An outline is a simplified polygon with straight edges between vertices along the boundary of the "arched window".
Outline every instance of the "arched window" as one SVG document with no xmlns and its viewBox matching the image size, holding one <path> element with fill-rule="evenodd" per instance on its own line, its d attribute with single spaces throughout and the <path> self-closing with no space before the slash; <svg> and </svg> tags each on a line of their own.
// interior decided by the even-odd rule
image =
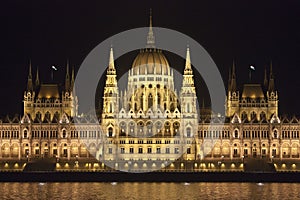
<svg viewBox="0 0 300 200">
<path fill-rule="evenodd" d="M 242 120 L 248 119 L 247 118 L 247 113 L 245 112 L 243 112 L 241 116 Z"/>
<path fill-rule="evenodd" d="M 45 118 L 51 120 L 51 114 L 47 111 L 45 115 Z"/>
<path fill-rule="evenodd" d="M 153 105 L 153 97 L 151 93 L 148 95 L 148 109 L 150 109 Z"/>
<path fill-rule="evenodd" d="M 191 137 L 191 128 L 189 126 L 186 130 L 186 133 L 187 137 Z"/>
<path fill-rule="evenodd" d="M 137 107 L 137 103 L 135 103 L 134 105 L 134 109 L 136 112 L 138 108 Z"/>
<path fill-rule="evenodd" d="M 59 113 L 57 112 L 55 112 L 54 117 L 57 119 L 61 118 L 60 117 Z"/>
<path fill-rule="evenodd" d="M 171 123 L 167 122 L 164 124 L 165 134 L 170 134 L 170 124 Z"/>
<path fill-rule="evenodd" d="M 41 120 L 41 116 L 42 116 L 40 112 L 37 112 L 36 114 L 36 118 Z"/>
<path fill-rule="evenodd" d="M 62 137 L 65 138 L 66 138 L 66 130 L 63 130 Z"/>
<path fill-rule="evenodd" d="M 239 133 L 237 129 L 235 130 L 234 131 L 234 138 L 239 138 Z"/>
<path fill-rule="evenodd" d="M 277 130 L 274 130 L 273 133 L 274 138 L 278 138 L 278 134 Z"/>
<path fill-rule="evenodd" d="M 113 105 L 110 101 L 109 106 L 109 113 L 112 113 L 113 111 Z"/>
<path fill-rule="evenodd" d="M 260 120 L 266 119 L 266 115 L 265 112 L 261 112 L 260 115 Z"/>
<path fill-rule="evenodd" d="M 27 130 L 24 130 L 24 138 L 27 138 L 28 137 L 28 133 Z"/>
<path fill-rule="evenodd" d="M 143 111 L 144 108 L 143 107 L 143 101 L 144 103 L 143 98 L 144 94 L 143 93 L 140 97 L 140 107 Z"/>
<path fill-rule="evenodd" d="M 187 113 L 191 112 L 190 111 L 190 105 L 191 104 L 187 103 Z"/>
<path fill-rule="evenodd" d="M 110 127 L 108 129 L 108 136 L 111 137 L 112 137 L 113 133 L 113 129 L 114 128 Z"/>
<path fill-rule="evenodd" d="M 157 95 L 157 104 L 160 105 L 161 101 L 161 97 L 159 93 Z"/>
<path fill-rule="evenodd" d="M 251 114 L 251 120 L 257 119 L 255 118 L 257 117 L 255 112 L 253 111 Z"/>
</svg>

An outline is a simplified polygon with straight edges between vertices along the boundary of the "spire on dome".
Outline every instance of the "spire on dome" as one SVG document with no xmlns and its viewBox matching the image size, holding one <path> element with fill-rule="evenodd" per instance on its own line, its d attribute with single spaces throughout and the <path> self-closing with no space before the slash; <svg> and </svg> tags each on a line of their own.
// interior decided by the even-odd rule
<svg viewBox="0 0 300 200">
<path fill-rule="evenodd" d="M 147 43 L 146 48 L 155 48 L 155 39 L 153 31 L 152 22 L 152 9 L 150 9 L 150 19 L 149 26 L 149 30 L 147 38 Z"/>
</svg>

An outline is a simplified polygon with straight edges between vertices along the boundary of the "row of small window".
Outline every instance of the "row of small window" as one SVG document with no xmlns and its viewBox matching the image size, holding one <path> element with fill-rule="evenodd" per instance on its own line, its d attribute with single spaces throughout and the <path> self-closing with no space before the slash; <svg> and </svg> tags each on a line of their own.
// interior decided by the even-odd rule
<svg viewBox="0 0 300 200">
<path fill-rule="evenodd" d="M 47 137 L 54 138 L 58 138 L 58 131 L 32 131 L 32 138 L 49 138 Z M 80 136 L 80 138 L 88 138 L 86 137 L 92 138 L 96 138 L 97 136 L 97 131 L 71 131 L 71 135 L 70 133 L 71 138 L 78 138 L 79 134 Z M 63 130 L 62 134 L 62 138 L 67 138 L 67 131 L 65 130 Z M 24 138 L 26 138 L 28 137 L 27 130 L 25 130 L 24 133 Z M 98 135 L 100 134 L 98 131 Z"/>
<path fill-rule="evenodd" d="M 2 131 L 2 135 L 1 133 L 2 138 L 19 138 L 19 131 Z"/>
<path fill-rule="evenodd" d="M 243 138 L 269 138 L 269 131 L 243 131 Z"/>
<path fill-rule="evenodd" d="M 162 148 L 158 147 L 157 146 L 155 154 L 159 154 L 163 153 L 161 149 Z M 152 147 L 148 147 L 146 152 L 145 153 L 149 154 L 155 153 L 152 151 Z M 145 150 L 141 147 L 139 147 L 137 153 L 142 154 L 145 152 L 143 151 Z M 123 154 L 127 153 L 126 152 L 125 148 L 123 147 L 120 148 L 120 153 Z M 174 154 L 179 154 L 180 152 L 178 147 L 174 148 Z M 168 146 L 166 149 L 165 147 L 165 151 L 164 153 L 169 154 L 171 153 L 170 149 Z M 129 148 L 129 153 L 132 154 L 136 153 L 134 152 L 134 148 L 132 147 Z M 109 148 L 108 151 L 109 154 L 113 154 L 113 148 Z M 187 148 L 186 154 L 191 154 L 191 148 Z"/>
<path fill-rule="evenodd" d="M 154 140 L 156 141 L 151 140 L 147 140 L 146 142 L 143 140 L 138 140 L 137 143 L 136 142 L 135 140 L 130 140 L 129 139 L 128 144 L 135 144 L 135 143 L 138 144 L 161 144 L 163 143 L 162 140 Z M 164 140 L 164 144 L 171 144 L 171 141 L 169 140 Z M 180 140 L 174 140 L 174 144 L 179 144 L 181 143 Z M 118 143 L 122 144 L 126 144 L 126 141 L 124 140 L 120 140 L 120 142 Z M 188 144 L 191 144 L 191 141 L 190 140 L 186 140 L 187 145 Z M 112 143 L 112 141 L 111 139 L 109 143 Z"/>
<path fill-rule="evenodd" d="M 154 78 L 155 77 L 147 77 L 147 81 L 154 81 Z M 141 77 L 140 76 L 139 81 L 145 81 L 146 80 L 145 77 Z M 157 81 L 162 81 L 162 77 L 156 77 L 155 81 L 156 80 Z M 166 82 L 169 80 L 166 78 L 164 78 L 164 81 Z M 135 81 L 133 82 L 137 82 L 137 78 L 132 79 Z"/>
<path fill-rule="evenodd" d="M 230 138 L 230 132 L 228 131 L 199 131 L 199 137 L 202 138 L 202 137 L 207 138 Z M 269 131 L 243 131 L 243 138 L 251 138 L 252 135 L 252 138 L 268 138 L 269 136 Z M 235 129 L 232 135 L 233 138 L 239 138 L 239 131 Z"/>
<path fill-rule="evenodd" d="M 299 131 L 282 131 L 282 135 L 281 133 L 282 138 L 299 138 Z"/>
<path fill-rule="evenodd" d="M 230 132 L 228 131 L 204 131 L 206 130 L 202 131 L 203 130 L 199 131 L 199 137 L 201 138 L 205 137 L 203 138 L 217 138 L 221 137 L 222 134 L 222 138 L 230 138 Z"/>
</svg>

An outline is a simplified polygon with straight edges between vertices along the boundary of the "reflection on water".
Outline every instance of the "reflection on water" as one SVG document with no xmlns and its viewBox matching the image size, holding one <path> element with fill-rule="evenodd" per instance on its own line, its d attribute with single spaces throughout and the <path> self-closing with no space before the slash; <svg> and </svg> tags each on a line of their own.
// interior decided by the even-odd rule
<svg viewBox="0 0 300 200">
<path fill-rule="evenodd" d="M 86 200 L 93 199 L 146 199 L 209 199 L 300 199 L 300 184 L 294 183 L 265 183 L 263 184 L 251 183 L 177 183 L 97 183 L 0 183 L 0 200 L 13 199 L 44 199 L 82 199 Z"/>
</svg>

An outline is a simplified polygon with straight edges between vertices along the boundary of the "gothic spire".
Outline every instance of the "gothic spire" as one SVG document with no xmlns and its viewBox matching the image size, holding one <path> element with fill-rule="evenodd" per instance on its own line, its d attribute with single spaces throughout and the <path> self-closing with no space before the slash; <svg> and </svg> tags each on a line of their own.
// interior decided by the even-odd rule
<svg viewBox="0 0 300 200">
<path fill-rule="evenodd" d="M 75 76 L 74 67 L 72 67 L 72 71 L 71 80 L 71 86 L 70 90 L 73 90 L 74 85 L 75 81 Z"/>
<path fill-rule="evenodd" d="M 274 79 L 273 70 L 272 62 L 271 60 L 270 66 L 270 70 L 269 81 L 269 85 L 268 90 L 269 92 L 273 92 L 275 89 Z"/>
<path fill-rule="evenodd" d="M 228 84 L 228 92 L 231 91 L 231 67 L 229 67 L 229 71 Z"/>
<path fill-rule="evenodd" d="M 264 74 L 264 88 L 267 89 L 268 87 L 267 73 L 267 69 L 265 67 Z"/>
<path fill-rule="evenodd" d="M 183 77 L 183 87 L 194 87 L 193 70 L 192 72 L 191 62 L 189 46 L 187 46 L 186 56 L 186 60 L 184 72 Z"/>
<path fill-rule="evenodd" d="M 40 83 L 39 78 L 39 72 L 37 67 L 36 75 L 35 86 L 38 87 Z"/>
<path fill-rule="evenodd" d="M 149 25 L 149 30 L 147 38 L 147 43 L 146 48 L 155 48 L 155 37 L 153 32 L 152 21 L 152 9 L 150 9 L 150 17 L 149 22 L 150 20 Z"/>
<path fill-rule="evenodd" d="M 70 83 L 69 68 L 69 60 L 67 60 L 66 70 L 65 85 L 65 91 L 69 91 L 70 87 Z"/>
<path fill-rule="evenodd" d="M 109 60 L 109 64 L 107 74 L 115 75 L 116 73 L 116 71 L 114 63 L 113 46 L 112 48 L 111 46 L 110 51 Z"/>
<path fill-rule="evenodd" d="M 184 71 L 184 75 L 191 75 L 192 73 L 191 61 L 190 54 L 189 46 L 187 46 L 186 57 L 185 67 Z"/>
<path fill-rule="evenodd" d="M 32 70 L 31 61 L 30 59 L 29 68 L 29 72 L 28 76 L 27 89 L 29 91 L 33 91 L 33 87 L 32 74 Z"/>
<path fill-rule="evenodd" d="M 233 59 L 233 62 L 231 74 L 231 81 L 230 88 L 232 92 L 236 91 L 236 81 L 235 66 L 235 62 Z"/>
</svg>

